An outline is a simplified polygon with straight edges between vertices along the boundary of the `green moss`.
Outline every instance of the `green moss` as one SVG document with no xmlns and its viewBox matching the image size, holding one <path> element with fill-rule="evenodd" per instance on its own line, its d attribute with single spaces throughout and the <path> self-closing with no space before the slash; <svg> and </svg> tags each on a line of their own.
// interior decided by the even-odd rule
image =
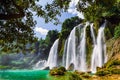
<svg viewBox="0 0 120 80">
<path fill-rule="evenodd" d="M 65 39 L 61 39 L 60 37 L 58 48 L 58 52 L 60 57 L 62 57 L 64 50 Z"/>
<path fill-rule="evenodd" d="M 99 71 L 95 74 L 99 76 L 104 76 L 109 74 L 111 73 L 107 70 L 102 70 L 100 71 Z"/>
<path fill-rule="evenodd" d="M 82 80 L 82 78 L 76 74 L 71 72 L 66 72 L 65 75 L 59 76 L 50 76 L 50 80 Z"/>
<path fill-rule="evenodd" d="M 120 74 L 120 69 L 112 69 L 111 72 L 113 74 Z"/>
<path fill-rule="evenodd" d="M 66 71 L 67 70 L 63 67 L 59 67 L 61 68 L 54 68 L 51 70 L 50 71 L 50 75 L 54 75 L 52 76 L 57 75 L 64 75 Z"/>
<path fill-rule="evenodd" d="M 114 60 L 110 60 L 104 65 L 106 68 L 107 69 L 113 66 L 120 65 L 120 60 L 116 60 L 118 59 Z"/>
<path fill-rule="evenodd" d="M 86 56 L 87 64 L 90 65 L 91 58 L 93 46 L 92 48 L 92 44 L 93 45 L 92 41 L 93 43 L 90 30 L 90 26 L 89 25 L 86 29 L 86 37 L 87 35 L 86 40 L 86 45 L 87 45 L 86 49 L 87 53 L 86 51 L 87 55 Z"/>
</svg>

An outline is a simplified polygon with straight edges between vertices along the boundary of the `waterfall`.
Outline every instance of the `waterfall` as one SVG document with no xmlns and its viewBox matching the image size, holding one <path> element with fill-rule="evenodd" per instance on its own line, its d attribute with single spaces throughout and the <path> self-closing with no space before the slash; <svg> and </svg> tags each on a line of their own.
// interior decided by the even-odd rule
<svg viewBox="0 0 120 80">
<path fill-rule="evenodd" d="M 58 64 L 57 63 L 58 51 L 58 47 L 59 39 L 57 39 L 52 46 L 50 50 L 47 62 L 46 67 L 49 67 L 51 69 L 55 67 L 57 67 Z"/>
<path fill-rule="evenodd" d="M 106 23 L 106 22 L 99 28 L 98 33 L 96 44 L 94 44 L 94 47 L 92 55 L 91 64 L 91 69 L 92 73 L 95 73 L 96 72 L 96 68 L 99 67 L 103 67 L 101 66 L 105 63 L 106 51 L 106 47 L 104 34 L 104 30 Z M 93 40 L 94 42 L 94 37 Z M 93 34 L 92 36 L 94 36 Z"/>
<path fill-rule="evenodd" d="M 46 65 L 46 60 L 39 60 L 35 65 L 33 68 L 33 69 L 40 70 L 44 69 L 44 68 Z"/>
<path fill-rule="evenodd" d="M 89 69 L 87 69 L 86 56 L 87 55 L 86 50 L 86 29 L 89 24 L 90 23 L 86 22 L 86 25 L 80 24 L 78 26 L 74 27 L 70 33 L 69 37 L 67 38 L 65 42 L 63 55 L 62 60 L 62 67 L 63 65 L 66 69 L 70 70 L 69 69 L 71 70 L 71 68 L 74 70 L 83 71 L 81 72 L 85 72 Z M 105 23 L 101 25 L 98 31 L 98 34 L 96 38 L 95 36 L 93 24 L 90 24 L 91 38 L 92 36 L 93 43 L 94 47 L 93 45 L 93 50 L 91 58 L 91 72 L 94 73 L 96 72 L 96 68 L 98 67 L 102 67 L 102 66 L 107 60 L 106 51 L 106 47 L 104 33 L 104 29 L 106 24 L 106 20 Z M 39 61 L 36 65 L 37 67 L 42 65 L 39 64 L 43 64 L 44 68 L 42 68 L 43 69 L 47 67 L 49 67 L 51 69 L 55 67 L 58 67 L 59 63 L 58 65 L 58 47 L 59 39 L 57 39 L 54 43 L 50 50 L 49 54 L 48 59 L 47 61 Z M 40 68 L 41 70 L 41 66 Z"/>
<path fill-rule="evenodd" d="M 58 66 L 57 60 L 58 54 L 58 50 L 57 52 L 58 48 L 59 39 L 55 40 L 55 41 L 52 46 L 49 53 L 48 60 L 47 61 L 45 60 L 39 60 L 35 65 L 33 68 L 33 69 L 37 69 L 42 70 L 48 67 L 51 69 Z"/>
<path fill-rule="evenodd" d="M 91 34 L 93 41 L 94 46 L 96 43 L 96 41 L 94 33 L 93 22 L 91 25 L 90 23 L 90 28 Z"/>
<path fill-rule="evenodd" d="M 87 70 L 86 61 L 86 28 L 89 24 L 87 21 L 85 26 L 84 26 L 81 24 L 75 27 L 74 27 L 69 36 L 67 41 L 65 43 L 64 52 L 63 57 L 64 61 L 63 59 L 63 64 L 65 64 L 65 68 L 68 69 L 69 69 L 69 68 L 71 65 L 72 63 L 74 66 L 74 70 L 77 70 L 85 72 Z M 80 45 L 76 46 L 77 45 L 76 40 L 77 42 L 76 38 L 77 39 L 76 33 L 76 29 L 79 28 L 79 36 L 80 34 L 79 44 Z M 82 27 L 82 31 L 80 31 L 81 29 Z"/>
<path fill-rule="evenodd" d="M 84 72 L 86 72 L 87 68 L 86 63 L 86 29 L 89 24 L 87 21 L 86 24 L 83 29 L 83 31 L 80 36 L 80 43 L 78 47 L 79 47 L 79 51 L 77 52 L 79 52 L 77 56 L 76 55 L 77 59 L 76 62 L 77 60 L 77 67 L 76 65 L 77 70 Z"/>
<path fill-rule="evenodd" d="M 76 27 L 74 27 L 69 36 L 67 46 L 66 59 L 66 64 L 65 68 L 68 69 L 71 64 L 74 64 L 75 66 L 76 53 L 76 45 L 75 41 L 76 37 L 75 35 Z"/>
<path fill-rule="evenodd" d="M 67 53 L 66 55 L 67 51 L 67 48 L 68 38 L 65 42 L 63 55 L 62 60 L 62 66 L 66 66 L 66 57 Z"/>
</svg>

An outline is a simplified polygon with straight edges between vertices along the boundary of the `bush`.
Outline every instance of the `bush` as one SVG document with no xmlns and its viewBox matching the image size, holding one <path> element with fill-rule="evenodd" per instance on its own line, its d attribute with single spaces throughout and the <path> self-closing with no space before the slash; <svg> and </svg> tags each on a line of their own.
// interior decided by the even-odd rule
<svg viewBox="0 0 120 80">
<path fill-rule="evenodd" d="M 120 23 L 119 25 L 115 27 L 114 36 L 115 38 L 119 38 L 120 36 Z"/>
</svg>

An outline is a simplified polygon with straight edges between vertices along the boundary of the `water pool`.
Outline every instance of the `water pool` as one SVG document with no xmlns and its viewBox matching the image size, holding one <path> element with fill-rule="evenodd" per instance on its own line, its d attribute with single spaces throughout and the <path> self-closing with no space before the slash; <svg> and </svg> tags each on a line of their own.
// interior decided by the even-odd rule
<svg viewBox="0 0 120 80">
<path fill-rule="evenodd" d="M 49 70 L 0 70 L 0 80 L 49 80 L 49 76 L 48 73 L 49 75 Z"/>
</svg>

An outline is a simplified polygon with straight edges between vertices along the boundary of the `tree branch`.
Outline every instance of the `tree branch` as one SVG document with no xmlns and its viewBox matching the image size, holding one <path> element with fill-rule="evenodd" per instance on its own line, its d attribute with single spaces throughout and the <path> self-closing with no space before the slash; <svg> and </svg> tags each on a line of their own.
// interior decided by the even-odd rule
<svg viewBox="0 0 120 80">
<path fill-rule="evenodd" d="M 11 14 L 7 13 L 9 14 L 0 13 L 0 20 L 8 20 L 13 19 L 20 18 L 25 16 L 25 14 L 22 8 L 16 4 L 14 0 L 11 0 L 13 4 L 16 8 L 17 10 L 18 8 L 19 13 L 9 13 Z"/>
</svg>

